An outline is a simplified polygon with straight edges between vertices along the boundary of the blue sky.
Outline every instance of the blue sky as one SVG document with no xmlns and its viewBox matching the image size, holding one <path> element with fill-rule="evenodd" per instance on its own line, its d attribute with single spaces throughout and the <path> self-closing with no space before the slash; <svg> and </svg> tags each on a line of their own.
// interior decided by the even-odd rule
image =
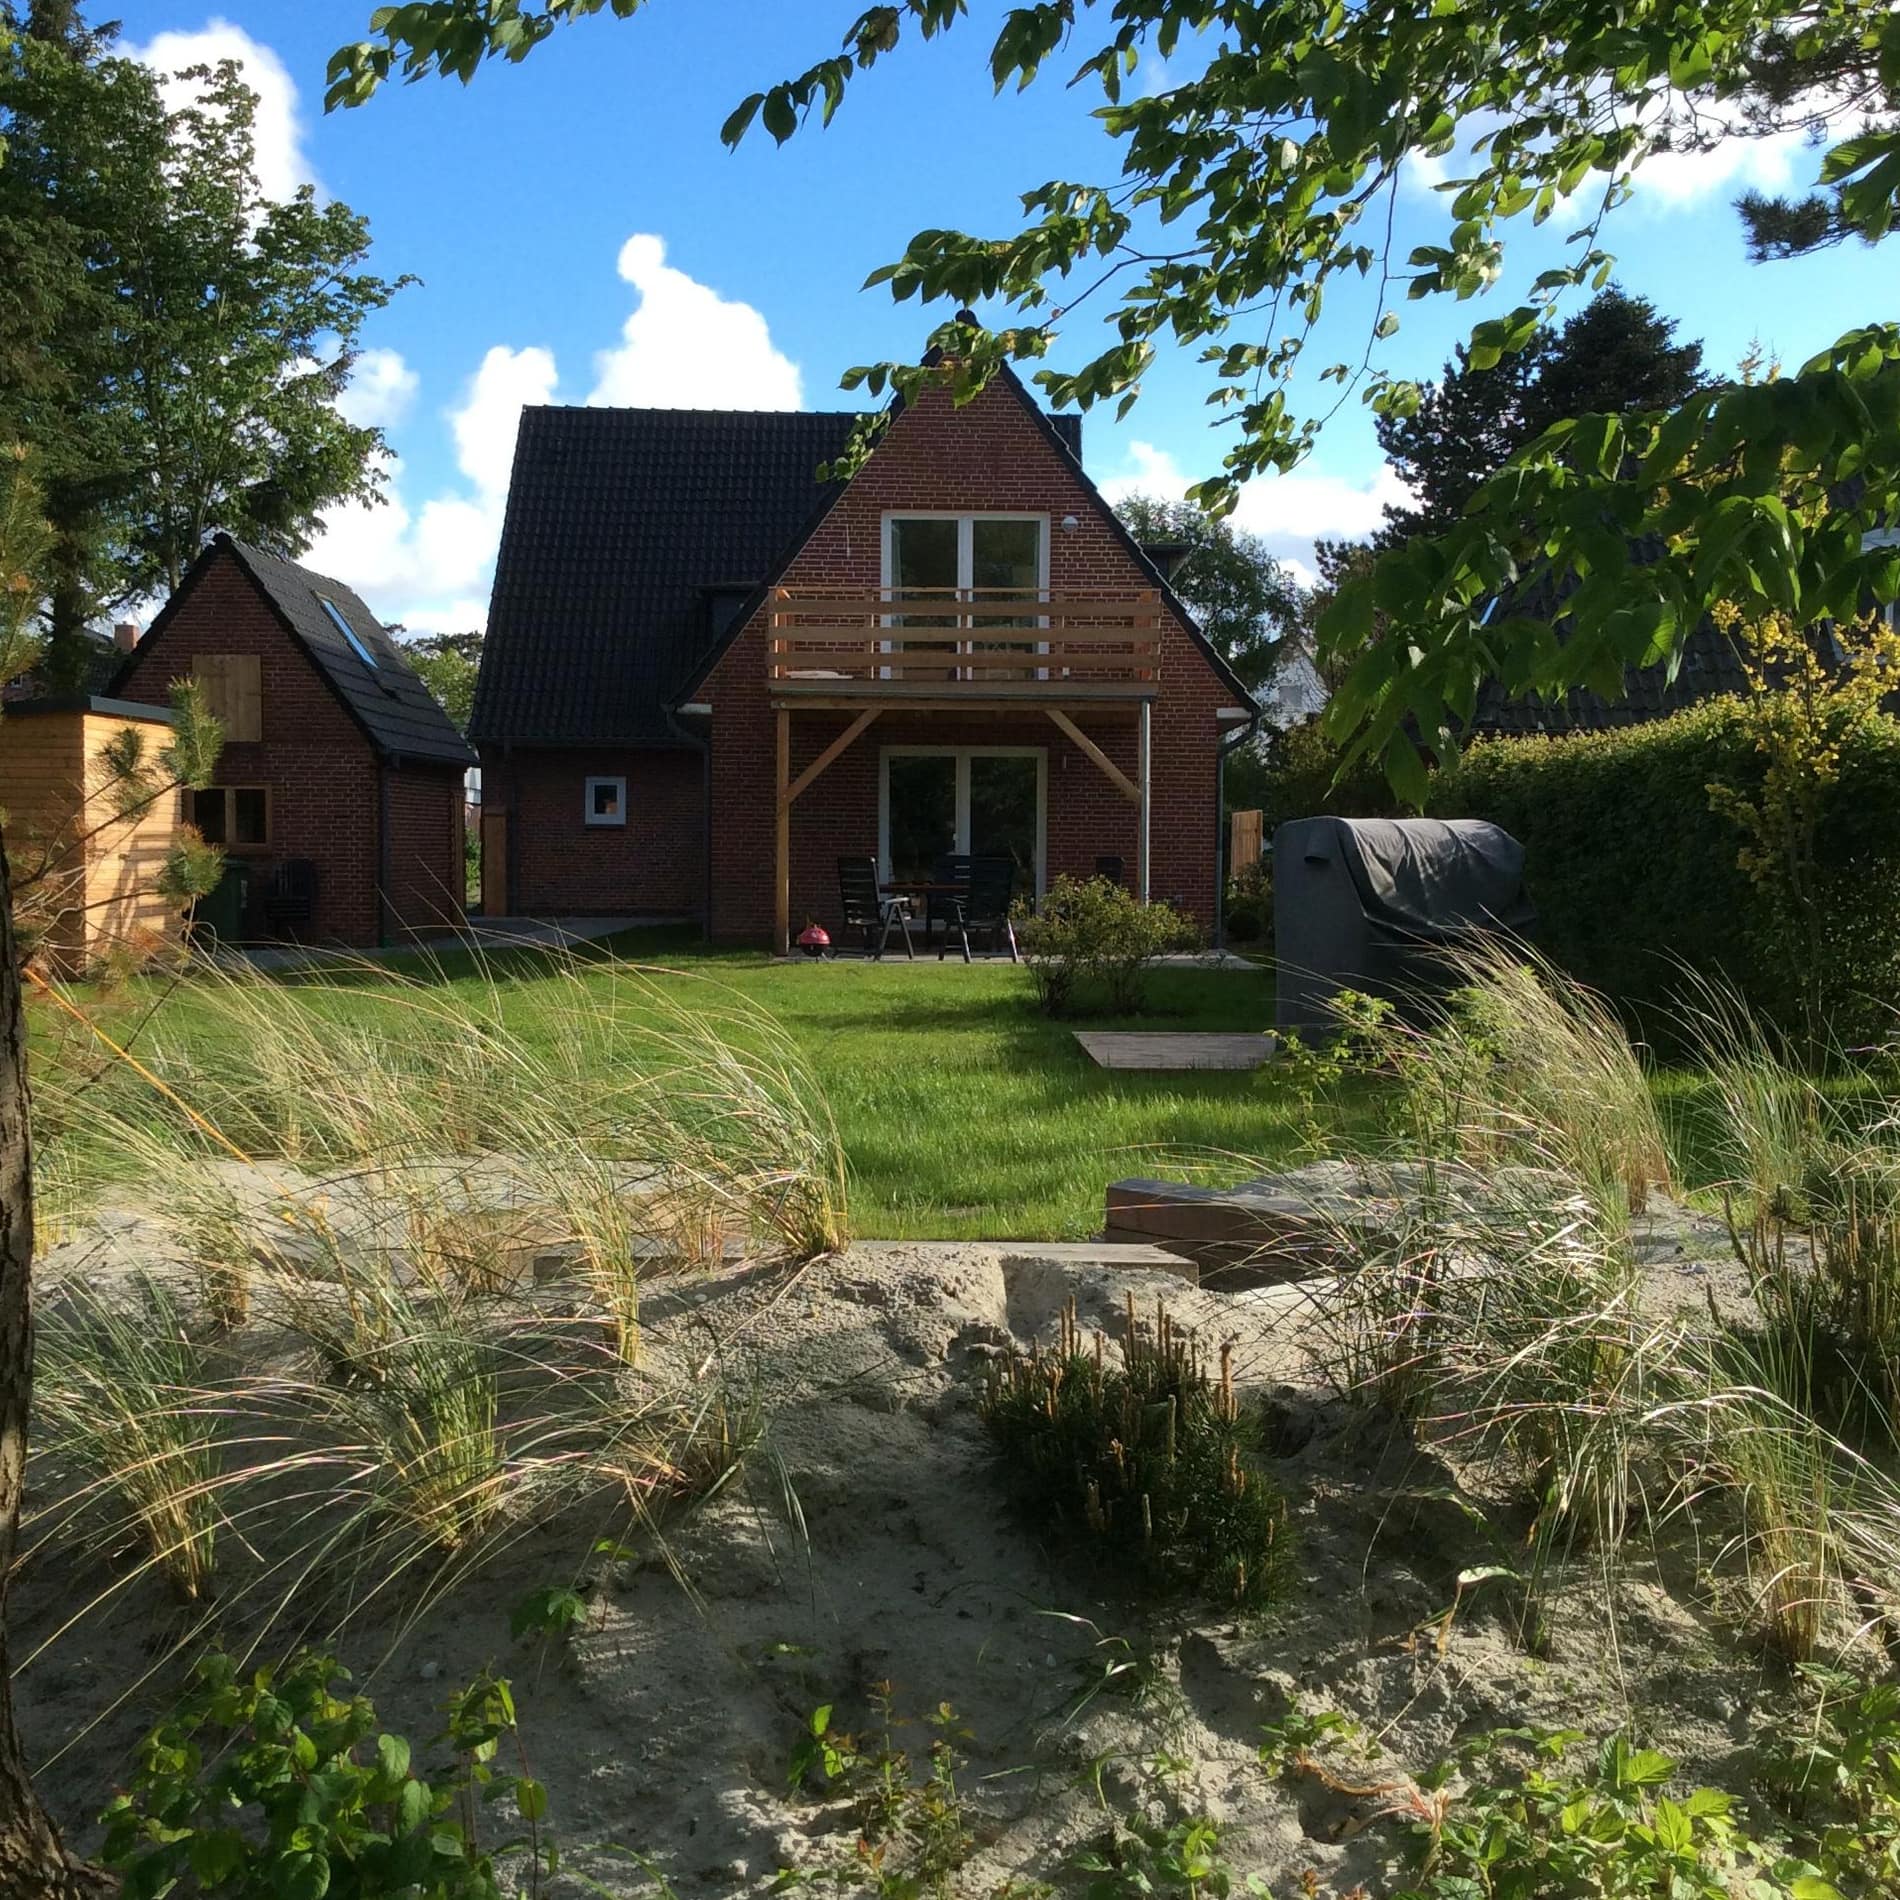
<svg viewBox="0 0 1900 1900">
<path fill-rule="evenodd" d="M 658 0 L 628 23 L 600 17 L 558 33 L 521 67 L 487 67 L 470 87 L 438 80 L 388 88 L 364 109 L 323 115 L 323 66 L 336 44 L 363 34 L 371 0 L 237 0 L 216 11 L 174 0 L 116 0 L 127 45 L 161 67 L 235 54 L 261 96 L 260 161 L 269 185 L 308 178 L 370 218 L 377 270 L 420 278 L 373 321 L 353 408 L 384 426 L 394 455 L 388 507 L 338 511 L 310 559 L 360 588 L 383 616 L 418 628 L 480 625 L 518 410 L 524 401 L 846 408 L 837 380 L 849 364 L 915 353 L 932 317 L 860 284 L 923 226 L 1009 230 L 1021 190 L 1049 179 L 1106 180 L 1116 157 L 1057 61 L 1029 92 L 992 97 L 985 61 L 998 3 L 972 0 L 972 19 L 937 45 L 909 44 L 858 82 L 834 125 L 777 148 L 756 133 L 735 155 L 720 148 L 717 127 L 738 99 L 830 50 L 857 0 Z M 1793 266 L 1749 266 L 1731 201 L 1743 184 L 1804 185 L 1815 155 L 1791 140 L 1653 162 L 1604 235 L 1624 287 L 1650 297 L 1725 370 L 1756 340 L 1791 364 L 1892 303 L 1892 255 L 1856 247 Z M 1394 487 L 1357 400 L 1339 412 L 1307 466 L 1248 493 L 1240 517 L 1286 558 L 1306 562 L 1315 535 L 1365 533 Z M 1221 443 L 1207 428 L 1200 368 L 1186 351 L 1159 364 L 1137 409 L 1119 426 L 1101 412 L 1085 422 L 1086 461 L 1105 486 L 1167 490 L 1214 469 Z M 1402 326 L 1382 358 L 1399 374 L 1431 375 L 1482 309 L 1433 301 L 1399 307 Z M 1420 179 L 1403 199 L 1398 254 L 1443 228 L 1445 208 Z M 1552 235 L 1513 243 L 1497 309 L 1563 247 Z M 1356 351 L 1371 311 L 1341 303 L 1328 316 L 1338 355 Z M 1077 362 L 1093 344 L 1094 318 L 1079 315 L 1059 356 Z M 1335 353 L 1316 342 L 1315 369 Z"/>
</svg>

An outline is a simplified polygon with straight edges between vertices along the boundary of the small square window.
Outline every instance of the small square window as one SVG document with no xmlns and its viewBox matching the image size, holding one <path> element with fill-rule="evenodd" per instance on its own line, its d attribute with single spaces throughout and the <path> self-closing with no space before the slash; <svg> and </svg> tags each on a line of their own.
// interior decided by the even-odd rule
<svg viewBox="0 0 1900 1900">
<path fill-rule="evenodd" d="M 584 815 L 588 826 L 622 826 L 626 823 L 625 810 L 626 780 L 622 777 L 591 777 L 586 780 Z"/>
</svg>

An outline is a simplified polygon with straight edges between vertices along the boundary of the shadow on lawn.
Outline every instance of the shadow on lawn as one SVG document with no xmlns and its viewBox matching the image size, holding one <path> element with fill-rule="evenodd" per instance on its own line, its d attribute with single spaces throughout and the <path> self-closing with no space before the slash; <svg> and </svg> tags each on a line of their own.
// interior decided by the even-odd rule
<svg viewBox="0 0 1900 1900">
<path fill-rule="evenodd" d="M 702 961 L 743 968 L 764 967 L 766 959 L 708 951 L 695 925 L 635 928 L 601 938 L 556 946 L 497 942 L 433 953 L 417 951 L 387 960 L 349 955 L 346 951 L 303 967 L 259 972 L 282 987 L 360 987 L 397 980 L 425 986 L 442 985 L 491 976 L 506 980 L 533 979 L 555 968 L 591 967 L 615 963 L 663 964 L 688 970 Z"/>
</svg>

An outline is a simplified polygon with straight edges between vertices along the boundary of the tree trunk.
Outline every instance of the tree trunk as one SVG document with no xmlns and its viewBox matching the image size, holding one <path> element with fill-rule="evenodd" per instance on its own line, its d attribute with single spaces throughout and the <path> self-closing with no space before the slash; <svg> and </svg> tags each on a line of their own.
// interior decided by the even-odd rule
<svg viewBox="0 0 1900 1900">
<path fill-rule="evenodd" d="M 33 1791 L 15 1727 L 5 1633 L 5 1599 L 16 1546 L 22 1499 L 32 1368 L 29 1278 L 34 1246 L 24 1026 L 4 838 L 0 836 L 0 1894 L 11 1900 L 72 1900 L 98 1891 L 92 1879 L 69 1863 L 54 1824 Z"/>
</svg>

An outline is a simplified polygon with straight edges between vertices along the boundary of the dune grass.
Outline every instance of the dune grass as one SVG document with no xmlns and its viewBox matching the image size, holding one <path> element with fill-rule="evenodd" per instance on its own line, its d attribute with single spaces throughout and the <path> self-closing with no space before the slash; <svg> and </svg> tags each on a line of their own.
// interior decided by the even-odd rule
<svg viewBox="0 0 1900 1900">
<path fill-rule="evenodd" d="M 725 995 L 773 1015 L 828 1097 L 847 1159 L 853 1231 L 891 1238 L 1079 1238 L 1100 1230 L 1105 1183 L 1117 1176 L 1161 1171 L 1170 1151 L 1242 1155 L 1272 1165 L 1299 1159 L 1310 1136 L 1308 1111 L 1276 1071 L 1140 1075 L 1099 1070 L 1074 1042 L 1075 1022 L 1053 1022 L 1035 1013 L 1027 972 L 1006 962 L 779 965 L 754 952 L 707 952 L 688 932 L 630 933 L 582 953 L 546 984 L 516 980 L 497 999 L 500 1019 L 530 1059 L 574 1035 L 574 984 L 601 1002 L 627 991 L 608 958 L 636 960 L 666 995 L 691 1003 Z M 1271 1027 L 1271 974 L 1169 967 L 1154 974 L 1144 1028 L 1255 1031 Z M 191 978 L 172 988 L 150 978 L 87 1000 L 110 1029 L 135 1034 L 134 1048 L 215 1048 L 225 1034 L 215 990 Z M 485 960 L 461 953 L 432 964 L 408 958 L 398 966 L 407 978 L 490 997 L 494 971 L 522 977 L 547 960 L 543 952 L 504 949 Z M 345 1033 L 365 1033 L 382 1008 L 369 979 L 354 987 L 348 966 L 324 971 L 322 1007 L 348 1019 Z M 1370 1117 L 1373 1088 L 1351 1089 L 1333 1112 Z M 567 1061 L 584 1074 L 590 1051 L 569 1052 Z M 286 974 L 286 985 L 307 985 L 307 975 Z"/>
</svg>

